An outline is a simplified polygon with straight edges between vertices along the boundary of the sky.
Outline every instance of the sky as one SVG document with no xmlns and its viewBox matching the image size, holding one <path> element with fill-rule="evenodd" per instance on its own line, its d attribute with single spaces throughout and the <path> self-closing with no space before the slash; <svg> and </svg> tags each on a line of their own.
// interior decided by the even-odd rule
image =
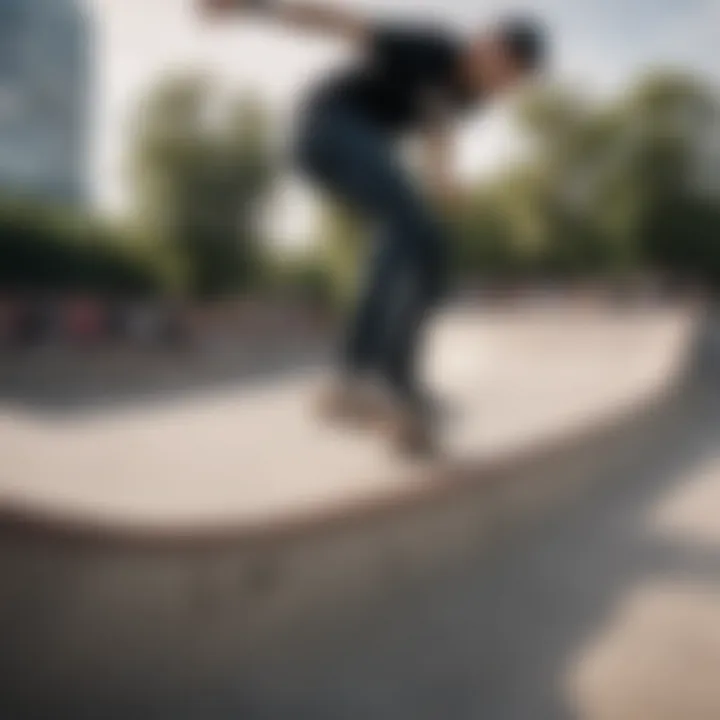
<svg viewBox="0 0 720 720">
<path fill-rule="evenodd" d="M 199 69 L 213 76 L 222 87 L 252 90 L 264 98 L 284 125 L 290 118 L 305 89 L 337 63 L 346 61 L 347 51 L 334 43 L 245 19 L 224 25 L 207 26 L 198 20 L 191 0 L 86 0 L 96 25 L 96 88 L 93 181 L 98 207 L 109 212 L 120 212 L 127 204 L 123 167 L 128 125 L 139 98 L 163 73 Z M 553 76 L 594 93 L 614 93 L 652 66 L 680 66 L 698 70 L 720 85 L 720 0 L 526 0 L 521 4 L 498 0 L 324 0 L 336 4 L 345 4 L 368 15 L 434 18 L 465 33 L 504 12 L 531 10 L 546 21 L 552 32 L 554 49 Z M 501 105 L 470 119 L 461 134 L 456 153 L 458 170 L 462 177 L 481 175 L 507 163 L 521 151 L 506 106 Z M 283 211 L 273 214 L 283 220 L 276 229 L 279 235 L 311 223 L 312 205 L 295 180 L 286 181 L 277 196 Z"/>
</svg>

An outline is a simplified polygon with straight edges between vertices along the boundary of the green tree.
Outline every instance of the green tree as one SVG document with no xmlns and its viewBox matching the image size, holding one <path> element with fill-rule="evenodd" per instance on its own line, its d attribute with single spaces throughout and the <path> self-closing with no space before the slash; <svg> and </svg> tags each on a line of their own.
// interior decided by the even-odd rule
<svg viewBox="0 0 720 720">
<path fill-rule="evenodd" d="M 720 132 L 720 106 L 716 95 L 696 79 L 682 74 L 654 75 L 638 86 L 629 99 L 626 113 L 643 129 L 634 156 L 634 174 L 642 199 L 642 211 L 638 225 L 638 234 L 645 254 L 652 263 L 682 276 L 716 281 L 720 279 L 720 194 L 710 186 L 705 188 L 697 175 L 708 141 L 717 143 Z M 715 178 L 720 180 L 720 159 L 716 158 Z M 709 135 L 708 129 L 716 134 L 714 138 Z"/>
<path fill-rule="evenodd" d="M 717 221 L 720 204 L 716 193 L 704 192 L 697 179 L 698 159 L 703 157 L 703 144 L 716 143 L 720 126 L 717 96 L 694 78 L 670 73 L 650 76 L 612 104 L 594 104 L 570 90 L 548 89 L 528 97 L 521 108 L 520 119 L 534 150 L 525 166 L 514 170 L 484 188 L 470 227 L 497 239 L 500 226 L 510 247 L 504 254 L 495 249 L 495 258 L 505 266 L 510 258 L 515 266 L 530 267 L 544 275 L 613 274 L 650 266 L 668 273 L 707 279 L 720 277 L 717 261 L 720 232 Z M 720 162 L 716 160 L 714 178 L 720 177 Z"/>
<path fill-rule="evenodd" d="M 240 97 L 223 108 L 202 78 L 186 77 L 167 81 L 156 88 L 143 103 L 135 131 L 131 168 L 139 233 L 145 243 L 151 243 L 170 266 L 179 286 L 196 296 L 210 296 L 240 291 L 249 287 L 259 272 L 261 248 L 258 213 L 273 178 L 273 166 L 266 115 L 258 102 L 249 97 Z"/>
<path fill-rule="evenodd" d="M 129 245 L 125 234 L 122 230 L 73 211 L 41 204 L 5 199 L 0 202 L 0 289 L 17 291 L 64 292 L 84 292 L 134 294 L 158 293 L 162 288 L 162 277 L 153 260 Z"/>
<path fill-rule="evenodd" d="M 363 260 L 370 248 L 367 241 L 362 235 L 362 227 L 357 217 L 344 206 L 328 202 L 322 209 L 317 256 L 317 260 L 325 266 L 329 283 L 329 293 L 333 305 L 340 309 L 346 308 L 352 301 L 355 296 L 358 282 L 358 275 L 362 270 Z"/>
</svg>

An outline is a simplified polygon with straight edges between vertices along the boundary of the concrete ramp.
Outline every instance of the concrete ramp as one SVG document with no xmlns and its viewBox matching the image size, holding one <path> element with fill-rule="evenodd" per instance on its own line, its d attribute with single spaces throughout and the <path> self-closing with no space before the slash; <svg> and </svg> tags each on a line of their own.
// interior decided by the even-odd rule
<svg viewBox="0 0 720 720">
<path fill-rule="evenodd" d="M 11 407 L 0 415 L 3 520 L 0 524 L 0 713 L 5 717 L 172 718 L 441 717 L 400 696 L 414 688 L 423 695 L 422 656 L 436 669 L 432 637 L 418 629 L 440 621 L 436 615 L 420 620 L 441 587 L 445 603 L 467 596 L 467 582 L 514 537 L 598 487 L 634 482 L 683 433 L 702 428 L 708 390 L 718 370 L 697 355 L 710 333 L 699 312 L 679 308 L 637 311 L 537 309 L 486 313 L 456 310 L 439 326 L 428 370 L 455 411 L 447 423 L 446 456 L 431 464 L 407 464 L 387 453 L 373 437 L 328 430 L 307 417 L 307 399 L 318 378 L 312 375 L 157 405 L 59 416 Z M 467 677 L 443 718 L 520 717 L 483 705 L 481 687 Z M 452 632 L 456 646 L 437 645 L 455 673 L 472 671 L 454 652 L 462 652 L 462 632 Z M 474 614 L 465 606 L 458 619 L 473 634 Z M 539 666 L 537 646 L 526 648 Z M 513 683 L 510 667 L 501 682 Z M 486 664 L 502 649 L 493 646 Z"/>
<path fill-rule="evenodd" d="M 0 409 L 0 506 L 110 529 L 156 533 L 199 532 L 223 526 L 261 529 L 337 516 L 361 506 L 381 504 L 443 484 L 448 471 L 460 465 L 481 469 L 569 438 L 639 408 L 672 386 L 684 368 L 697 330 L 697 316 L 683 309 L 623 312 L 619 310 L 581 310 L 565 308 L 486 312 L 457 309 L 441 320 L 431 341 L 427 373 L 449 412 L 443 431 L 441 456 L 434 462 L 408 462 L 396 457 L 377 436 L 326 427 L 308 412 L 324 372 L 304 372 L 251 384 L 240 383 L 190 397 L 180 396 L 149 405 L 95 407 L 92 411 L 46 414 L 16 405 Z"/>
</svg>

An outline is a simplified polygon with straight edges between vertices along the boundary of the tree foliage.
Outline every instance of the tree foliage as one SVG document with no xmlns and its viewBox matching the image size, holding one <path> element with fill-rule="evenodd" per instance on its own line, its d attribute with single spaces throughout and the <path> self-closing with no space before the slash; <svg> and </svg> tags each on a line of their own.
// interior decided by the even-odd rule
<svg viewBox="0 0 720 720">
<path fill-rule="evenodd" d="M 159 292 L 164 284 L 159 266 L 150 258 L 128 244 L 124 235 L 118 229 L 64 209 L 41 206 L 18 201 L 5 200 L 0 205 L 0 289 L 24 292 L 98 292 L 106 294 L 145 294 Z"/>
<path fill-rule="evenodd" d="M 135 134 L 131 165 L 136 215 L 141 236 L 166 256 L 176 270 L 178 284 L 194 296 L 210 296 L 240 291 L 248 287 L 257 274 L 262 250 L 259 240 L 258 213 L 273 176 L 267 119 L 260 105 L 250 97 L 239 97 L 224 105 L 215 97 L 207 83 L 195 76 L 167 81 L 153 91 L 143 104 Z"/>
<path fill-rule="evenodd" d="M 720 278 L 720 159 L 716 157 L 708 179 L 699 180 L 698 167 L 707 146 L 718 143 L 720 113 L 716 96 L 695 79 L 677 74 L 653 75 L 611 105 L 594 105 L 575 93 L 554 88 L 527 98 L 520 111 L 521 122 L 534 150 L 526 164 L 485 185 L 476 188 L 462 214 L 461 267 L 483 272 L 524 272 L 563 277 L 579 275 L 623 273 L 648 268 L 683 277 L 717 282 Z"/>
</svg>

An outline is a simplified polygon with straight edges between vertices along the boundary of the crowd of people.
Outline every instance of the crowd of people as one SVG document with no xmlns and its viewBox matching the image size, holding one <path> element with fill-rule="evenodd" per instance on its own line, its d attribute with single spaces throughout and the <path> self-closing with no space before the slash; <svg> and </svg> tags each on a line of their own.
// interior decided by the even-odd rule
<svg viewBox="0 0 720 720">
<path fill-rule="evenodd" d="M 7 351 L 28 351 L 52 347 L 84 349 L 113 346 L 178 350 L 217 343 L 261 339 L 268 336 L 281 337 L 296 330 L 311 331 L 317 327 L 317 320 L 302 308 L 285 303 L 254 299 L 235 299 L 204 304 L 193 304 L 171 300 L 144 300 L 124 298 L 103 298 L 86 295 L 59 297 L 34 295 L 0 295 L 0 349 Z"/>
<path fill-rule="evenodd" d="M 83 295 L 59 298 L 50 296 L 17 295 L 0 297 L 0 346 L 9 349 L 30 349 L 55 345 L 85 347 L 117 341 L 140 344 L 171 345 L 180 343 L 189 336 L 188 319 L 180 306 L 166 303 L 151 303 L 127 300 L 102 299 Z"/>
</svg>

